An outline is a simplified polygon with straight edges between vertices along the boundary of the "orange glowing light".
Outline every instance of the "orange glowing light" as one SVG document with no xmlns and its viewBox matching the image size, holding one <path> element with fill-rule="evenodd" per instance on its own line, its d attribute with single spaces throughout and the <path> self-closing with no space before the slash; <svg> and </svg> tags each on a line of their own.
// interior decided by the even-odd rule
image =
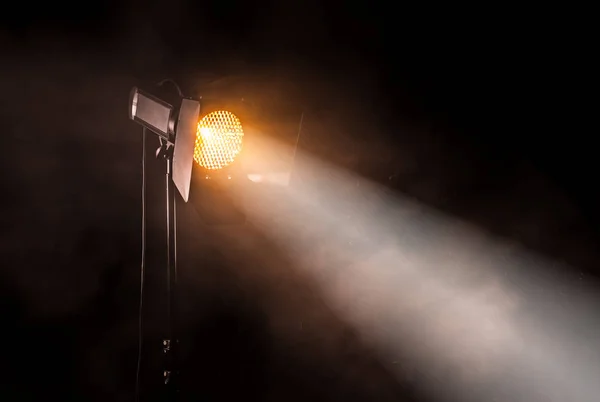
<svg viewBox="0 0 600 402">
<path fill-rule="evenodd" d="M 240 121 L 236 115 L 228 111 L 219 110 L 209 113 L 200 120 L 198 124 L 194 152 L 194 160 L 202 167 L 209 170 L 216 170 L 224 168 L 231 164 L 239 154 L 241 152 L 244 133 L 243 128 Z"/>
</svg>

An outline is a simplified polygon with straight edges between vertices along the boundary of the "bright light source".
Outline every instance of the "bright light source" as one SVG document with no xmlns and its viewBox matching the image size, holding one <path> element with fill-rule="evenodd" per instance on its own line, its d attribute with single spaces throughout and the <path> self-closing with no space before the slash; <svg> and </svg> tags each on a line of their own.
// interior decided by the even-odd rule
<svg viewBox="0 0 600 402">
<path fill-rule="evenodd" d="M 244 133 L 243 128 L 240 121 L 236 115 L 228 111 L 221 110 L 212 112 L 203 117 L 198 124 L 194 152 L 194 160 L 202 167 L 209 170 L 216 170 L 224 168 L 231 164 L 239 154 L 241 152 Z"/>
</svg>

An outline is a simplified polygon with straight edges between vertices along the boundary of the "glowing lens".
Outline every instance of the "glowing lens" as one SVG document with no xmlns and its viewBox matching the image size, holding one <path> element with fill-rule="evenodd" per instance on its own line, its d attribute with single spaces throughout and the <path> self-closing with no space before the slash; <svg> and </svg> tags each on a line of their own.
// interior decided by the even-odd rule
<svg viewBox="0 0 600 402">
<path fill-rule="evenodd" d="M 198 124 L 194 152 L 194 160 L 201 166 L 210 170 L 216 170 L 221 169 L 231 164 L 241 151 L 244 132 L 240 121 L 236 115 L 228 111 L 214 111 L 203 117 Z"/>
</svg>

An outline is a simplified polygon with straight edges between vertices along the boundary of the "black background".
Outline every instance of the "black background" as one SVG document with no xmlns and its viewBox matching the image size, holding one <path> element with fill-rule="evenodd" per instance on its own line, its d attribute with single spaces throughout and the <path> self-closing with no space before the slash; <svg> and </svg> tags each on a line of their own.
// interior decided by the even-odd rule
<svg viewBox="0 0 600 402">
<path fill-rule="evenodd" d="M 290 96 L 307 114 L 302 148 L 437 208 L 572 266 L 573 274 L 589 279 L 597 276 L 598 203 L 595 122 L 591 121 L 592 87 L 588 26 L 583 17 L 560 10 L 432 9 L 422 13 L 404 5 L 373 2 L 189 2 L 181 1 L 17 4 L 2 15 L 0 79 L 3 132 L 2 183 L 2 355 L 0 393 L 2 400 L 132 400 L 135 377 L 140 236 L 141 135 L 125 114 L 129 89 L 135 85 L 148 87 L 168 76 L 189 92 L 232 82 L 272 82 L 290 89 Z M 235 234 L 212 228 L 197 229 L 193 221 L 180 236 L 184 336 L 183 391 L 189 400 L 399 400 L 415 398 L 410 382 L 394 381 L 350 328 L 326 308 L 311 280 L 296 269 L 280 270 L 293 264 L 256 230 L 248 225 Z M 154 400 L 160 387 L 160 341 L 164 321 L 163 290 L 162 164 L 150 159 L 148 170 L 149 201 L 148 264 L 141 400 Z M 299 314 L 315 329 L 306 336 L 271 329 L 280 321 Z M 273 256 L 270 266 L 262 266 L 247 249 L 231 257 L 226 245 L 241 239 L 252 239 L 253 249 Z M 316 127 L 329 124 L 337 128 L 324 135 Z M 264 96 L 255 89 L 247 98 Z"/>
</svg>

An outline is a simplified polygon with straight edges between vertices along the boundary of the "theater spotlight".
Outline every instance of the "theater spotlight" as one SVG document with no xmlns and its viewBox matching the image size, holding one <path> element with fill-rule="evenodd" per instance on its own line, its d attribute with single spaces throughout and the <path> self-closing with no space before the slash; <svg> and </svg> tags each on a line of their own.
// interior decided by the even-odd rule
<svg viewBox="0 0 600 402">
<path fill-rule="evenodd" d="M 241 200 L 232 198 L 231 187 L 243 181 L 238 160 L 243 148 L 244 131 L 239 114 L 233 111 L 243 111 L 239 102 L 216 100 L 203 100 L 203 115 L 200 114 L 201 105 L 199 101 L 183 98 L 180 105 L 176 107 L 155 96 L 137 88 L 132 88 L 129 109 L 130 118 L 156 134 L 164 141 L 156 154 L 167 159 L 167 182 L 172 181 L 185 202 L 191 201 L 203 221 L 209 225 L 226 224 L 240 224 L 246 222 Z"/>
<path fill-rule="evenodd" d="M 244 130 L 240 116 L 243 112 L 238 102 L 228 102 L 205 100 L 202 106 L 203 110 L 197 125 L 194 144 L 191 186 L 191 201 L 203 221 L 208 225 L 223 224 L 241 224 L 245 222 L 245 213 L 243 209 L 243 202 L 239 195 L 240 191 L 232 191 L 234 186 L 241 186 L 245 182 L 240 161 L 241 154 L 244 146 Z"/>
</svg>

